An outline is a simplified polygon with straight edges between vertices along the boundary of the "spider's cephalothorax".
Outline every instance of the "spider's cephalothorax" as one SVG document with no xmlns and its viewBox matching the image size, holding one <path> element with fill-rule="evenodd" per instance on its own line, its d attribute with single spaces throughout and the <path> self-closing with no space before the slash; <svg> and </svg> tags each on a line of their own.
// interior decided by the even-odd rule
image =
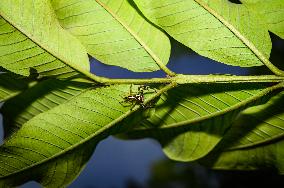
<svg viewBox="0 0 284 188">
<path fill-rule="evenodd" d="M 144 101 L 144 96 L 142 92 L 142 94 L 140 93 L 134 95 L 130 95 L 124 98 L 125 100 L 132 103 L 141 105 L 144 109 L 145 108 Z"/>
</svg>

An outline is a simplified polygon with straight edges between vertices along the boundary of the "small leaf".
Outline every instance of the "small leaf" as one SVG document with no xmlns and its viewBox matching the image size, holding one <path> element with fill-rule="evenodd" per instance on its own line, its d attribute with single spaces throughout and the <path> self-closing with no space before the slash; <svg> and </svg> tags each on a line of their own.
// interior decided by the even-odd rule
<svg viewBox="0 0 284 188">
<path fill-rule="evenodd" d="M 0 103 L 5 101 L 15 96 L 21 92 L 27 89 L 30 82 L 31 81 L 25 80 L 27 79 L 19 78 L 21 77 L 12 73 L 0 73 Z"/>
<path fill-rule="evenodd" d="M 29 76 L 31 70 L 35 70 L 40 74 L 44 76 L 60 76 L 61 78 L 68 77 L 77 74 L 75 70 L 86 72 L 89 71 L 89 63 L 87 53 L 85 49 L 76 38 L 71 35 L 60 26 L 48 0 L 27 0 L 23 1 L 13 0 L 0 0 L 0 66 L 12 72 L 26 76 Z"/>
<path fill-rule="evenodd" d="M 74 0 L 69 1 L 61 0 L 53 0 L 52 3 L 61 25 L 75 36 L 85 45 L 89 53 L 97 59 L 107 64 L 119 66 L 133 71 L 144 72 L 159 70 L 159 65 L 164 66 L 167 64 L 170 53 L 170 42 L 167 36 L 161 31 L 148 22 L 133 6 L 132 2 L 128 0 L 84 0 L 86 1 Z"/>
<path fill-rule="evenodd" d="M 251 16 L 253 16 L 247 8 L 242 5 L 232 3 L 227 0 L 182 0 L 163 0 L 159 1 L 153 0 L 134 0 L 138 7 L 148 19 L 163 29 L 178 41 L 189 47 L 201 55 L 208 57 L 220 62 L 230 65 L 245 67 L 258 66 L 268 62 L 272 45 L 270 39 L 269 34 L 266 28 L 261 26 L 261 18 L 257 17 L 252 19 Z"/>
<path fill-rule="evenodd" d="M 128 133 L 131 138 L 152 137 L 158 140 L 162 145 L 164 151 L 169 158 L 180 161 L 192 161 L 200 158 L 206 155 L 219 143 L 239 112 L 249 106 L 259 103 L 265 94 L 269 93 L 273 89 L 269 88 L 265 89 L 265 86 L 252 84 L 245 85 L 233 84 L 229 84 L 223 85 L 217 84 L 209 86 L 208 85 L 195 86 L 183 86 L 173 89 L 162 95 L 155 108 L 155 114 L 151 117 L 144 121 L 136 128 Z M 281 87 L 276 85 L 274 89 Z"/>
</svg>

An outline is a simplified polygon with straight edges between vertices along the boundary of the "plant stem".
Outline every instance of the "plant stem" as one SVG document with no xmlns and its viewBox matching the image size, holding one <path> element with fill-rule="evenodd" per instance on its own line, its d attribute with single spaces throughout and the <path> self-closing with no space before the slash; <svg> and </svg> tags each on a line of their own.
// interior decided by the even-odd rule
<svg viewBox="0 0 284 188">
<path fill-rule="evenodd" d="M 243 83 L 254 83 L 259 82 L 257 83 L 266 82 L 275 82 L 277 83 L 282 82 L 284 81 L 284 77 L 277 76 L 273 75 L 250 76 L 243 76 L 229 75 L 231 76 L 225 75 L 179 75 L 176 77 L 177 81 L 175 81 L 179 84 L 196 83 Z"/>
<path fill-rule="evenodd" d="M 172 83 L 181 84 L 188 84 L 205 83 L 209 84 L 210 83 L 249 83 L 256 82 L 260 83 L 263 82 L 268 82 L 275 83 L 284 82 L 284 77 L 282 76 L 269 75 L 253 76 L 246 76 L 224 75 L 186 75 L 178 74 L 174 77 L 166 78 L 162 78 L 140 79 L 111 79 L 103 77 L 100 77 L 88 72 L 85 72 L 85 75 L 97 82 L 109 85 L 112 84 L 153 84 L 157 83 L 164 84 Z"/>
<path fill-rule="evenodd" d="M 284 71 L 282 70 L 281 70 L 271 63 L 269 60 L 265 59 L 264 58 L 263 62 L 274 74 L 280 76 L 284 76 Z"/>
</svg>

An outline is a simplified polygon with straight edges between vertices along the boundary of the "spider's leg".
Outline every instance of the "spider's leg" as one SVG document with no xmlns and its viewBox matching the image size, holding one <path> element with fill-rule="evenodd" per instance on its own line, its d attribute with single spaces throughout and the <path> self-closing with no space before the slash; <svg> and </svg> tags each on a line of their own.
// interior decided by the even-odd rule
<svg viewBox="0 0 284 188">
<path fill-rule="evenodd" d="M 123 100 L 124 101 L 119 101 L 120 104 L 124 107 L 128 107 L 132 105 L 132 101 L 131 104 L 129 101 Z"/>
<path fill-rule="evenodd" d="M 143 103 L 140 103 L 140 106 L 144 109 L 146 109 L 148 106 Z"/>
<path fill-rule="evenodd" d="M 130 84 L 129 95 L 133 95 L 133 91 L 132 90 L 133 84 Z"/>
<path fill-rule="evenodd" d="M 133 109 L 136 105 L 136 103 L 133 103 L 130 109 L 130 110 L 134 110 Z"/>
</svg>

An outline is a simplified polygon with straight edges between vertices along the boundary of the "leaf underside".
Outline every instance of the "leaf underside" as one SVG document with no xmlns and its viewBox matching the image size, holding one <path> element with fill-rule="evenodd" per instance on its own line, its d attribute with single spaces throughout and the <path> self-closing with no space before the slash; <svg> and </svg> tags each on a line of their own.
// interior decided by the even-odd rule
<svg viewBox="0 0 284 188">
<path fill-rule="evenodd" d="M 283 39 L 284 39 L 284 1 L 282 0 L 272 0 L 274 1 L 268 0 L 261 0 L 263 1 L 257 0 L 241 0 L 242 3 L 247 4 L 249 8 L 253 11 L 260 13 L 262 18 L 270 31 L 274 33 Z"/>
<path fill-rule="evenodd" d="M 62 81 L 54 79 L 50 79 L 38 83 L 24 92 L 9 100 L 4 104 L 0 111 L 3 115 L 4 127 L 6 137 L 19 129 L 25 123 L 37 115 L 44 112 L 49 110 L 67 101 L 71 100 L 78 95 L 93 87 L 92 84 L 88 84 L 80 82 L 71 81 Z"/>
<path fill-rule="evenodd" d="M 167 33 L 180 42 L 189 47 L 201 55 L 205 56 L 225 64 L 244 67 L 258 66 L 263 65 L 263 59 L 268 60 L 270 55 L 271 45 L 269 34 L 266 28 L 261 25 L 261 19 L 257 16 L 252 17 L 249 9 L 242 5 L 238 5 L 225 0 L 209 0 L 205 1 L 201 0 L 163 0 L 159 1 L 153 0 L 134 0 L 139 8 L 147 18 L 167 32 Z"/>
<path fill-rule="evenodd" d="M 172 159 L 182 161 L 190 161 L 198 159 L 204 156 L 210 152 L 222 138 L 226 131 L 240 111 L 249 106 L 254 105 L 258 102 L 261 102 L 262 97 L 269 92 L 269 89 L 265 89 L 265 86 L 254 84 L 243 85 L 217 84 L 218 85 L 182 86 L 173 89 L 162 95 L 155 108 L 155 112 L 151 117 L 144 121 L 127 135 L 133 138 L 152 137 L 158 140 L 162 145 L 166 155 Z"/>
<path fill-rule="evenodd" d="M 279 104 L 284 104 L 284 94 L 283 92 L 272 98 L 269 102 L 266 103 L 266 104 L 250 108 L 241 113 L 240 117 L 236 121 L 235 125 L 231 128 L 234 129 L 230 132 L 234 133 L 234 136 L 229 137 L 237 137 L 231 145 L 230 143 L 230 150 L 234 150 L 251 147 L 259 145 L 268 143 L 283 137 L 284 135 L 284 112 L 283 108 Z M 251 122 L 248 127 L 247 122 Z M 234 130 L 236 126 L 238 130 Z"/>
<path fill-rule="evenodd" d="M 130 85 L 120 85 L 90 89 L 78 95 L 71 100 L 63 103 L 45 112 L 39 114 L 25 123 L 18 131 L 6 139 L 4 144 L 0 148 L 0 159 L 1 163 L 0 174 L 0 185 L 12 186 L 20 184 L 30 180 L 35 180 L 46 186 L 55 187 L 59 185 L 61 186 L 70 183 L 71 178 L 78 174 L 78 170 L 73 172 L 72 167 L 78 167 L 76 157 L 85 158 L 79 152 L 85 152 L 90 155 L 97 142 L 121 129 L 121 127 L 113 127 L 120 118 L 127 117 L 128 112 L 132 114 L 131 105 L 125 106 L 122 104 L 124 96 L 129 94 Z M 47 100 L 50 95 L 46 95 L 44 99 L 39 99 L 37 105 Z M 38 108 L 34 104 L 32 109 L 27 108 L 27 111 Z M 65 181 L 64 176 L 70 177 Z M 52 175 L 55 171 L 56 175 Z M 66 157 L 69 160 L 65 161 Z M 59 174 L 58 178 L 56 174 Z"/>
<path fill-rule="evenodd" d="M 43 76 L 55 76 L 63 78 L 69 77 L 78 74 L 74 69 L 82 71 L 89 71 L 89 63 L 87 54 L 85 49 L 76 38 L 71 35 L 60 26 L 48 0 L 28 0 L 24 1 L 10 0 L 2 0 L 0 3 L 0 66 L 12 72 L 26 76 L 30 75 L 31 68 Z"/>
<path fill-rule="evenodd" d="M 110 135 L 119 133 L 135 124 L 139 124 L 128 132 L 130 138 L 152 137 L 158 140 L 169 158 L 180 161 L 192 161 L 202 158 L 214 168 L 247 170 L 268 167 L 276 168 L 284 175 L 284 152 L 283 148 L 284 114 L 283 109 L 278 105 L 283 103 L 284 93 L 273 98 L 266 104 L 243 110 L 253 105 L 260 104 L 268 99 L 268 94 L 274 89 L 258 84 L 241 84 L 182 85 L 163 93 L 159 99 L 137 113 L 139 102 L 126 101 L 125 97 L 130 95 L 130 85 L 122 85 L 102 86 L 84 82 L 51 79 L 31 83 L 29 79 L 21 79 L 9 73 L 0 73 L 0 102 L 5 102 L 0 112 L 4 115 L 5 143 L 0 146 L 0 187 L 16 186 L 31 180 L 35 180 L 45 187 L 64 187 L 70 184 L 82 170 L 92 154 L 98 142 Z M 0 67 L 21 75 L 27 76 L 35 71 L 41 76 L 65 78 L 89 71 L 88 53 L 106 64 L 119 66 L 137 72 L 155 71 L 166 65 L 170 54 L 170 43 L 167 35 L 150 23 L 148 19 L 177 40 L 202 55 L 226 64 L 244 67 L 259 66 L 270 57 L 271 45 L 268 29 L 283 38 L 283 1 L 276 0 L 271 3 L 263 0 L 264 12 L 257 0 L 242 0 L 243 5 L 233 4 L 226 0 L 105 0 L 28 0 L 24 1 L 14 0 L 1 0 L 0 5 Z M 159 95 L 155 89 L 153 93 L 145 90 L 145 98 Z M 250 12 L 251 8 L 258 11 Z M 139 86 L 134 86 L 137 91 Z"/>
<path fill-rule="evenodd" d="M 284 149 L 284 144 L 283 140 L 284 136 L 284 112 L 283 108 L 279 107 L 279 104 L 283 104 L 284 98 L 284 94 L 283 92 L 272 98 L 267 104 L 249 108 L 240 114 L 242 115 L 237 119 L 235 123 L 225 136 L 224 139 L 213 153 L 205 158 L 202 162 L 216 169 L 239 170 L 252 170 L 266 168 L 275 169 L 279 171 L 279 173 L 284 174 Z"/>
<path fill-rule="evenodd" d="M 13 97 L 28 88 L 29 81 L 11 73 L 0 73 L 0 103 L 5 101 Z"/>
</svg>

